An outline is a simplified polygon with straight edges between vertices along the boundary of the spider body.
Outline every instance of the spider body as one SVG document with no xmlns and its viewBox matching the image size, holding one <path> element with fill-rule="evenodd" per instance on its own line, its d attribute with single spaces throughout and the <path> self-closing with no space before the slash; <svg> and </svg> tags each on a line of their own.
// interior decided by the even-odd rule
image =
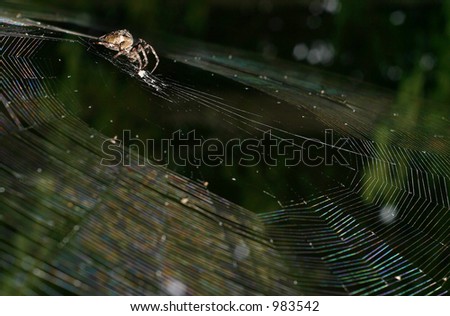
<svg viewBox="0 0 450 316">
<path fill-rule="evenodd" d="M 136 41 L 128 30 L 124 29 L 120 30 L 114 31 L 99 37 L 97 44 L 102 45 L 107 48 L 114 51 L 119 52 L 112 58 L 116 58 L 122 55 L 126 57 L 133 63 L 138 64 L 138 69 L 141 70 L 148 65 L 148 59 L 147 55 L 150 51 L 154 56 L 156 61 L 154 66 L 150 73 L 152 73 L 157 67 L 159 63 L 159 58 L 154 49 L 154 48 L 142 39 L 140 38 Z"/>
</svg>

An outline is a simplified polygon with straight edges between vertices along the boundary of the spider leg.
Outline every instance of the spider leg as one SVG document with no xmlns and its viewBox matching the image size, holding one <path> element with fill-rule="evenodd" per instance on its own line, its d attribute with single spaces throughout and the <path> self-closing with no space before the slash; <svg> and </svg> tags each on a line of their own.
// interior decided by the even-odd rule
<svg viewBox="0 0 450 316">
<path fill-rule="evenodd" d="M 148 60 L 146 52 L 144 48 L 140 43 L 137 47 L 138 53 L 141 53 L 143 59 L 143 63 L 140 68 L 141 69 L 145 68 L 148 64 Z"/>
<path fill-rule="evenodd" d="M 147 52 L 149 50 L 151 51 L 155 58 L 155 64 L 153 68 L 150 73 L 151 74 L 155 71 L 159 63 L 159 58 L 156 52 L 152 46 L 144 41 L 145 40 L 139 39 L 139 43 L 140 43 L 144 46 L 144 50 Z"/>
<path fill-rule="evenodd" d="M 159 64 L 159 58 L 156 52 L 152 46 L 148 44 L 147 44 L 155 58 L 155 64 L 152 70 L 151 69 L 151 73 L 153 73 L 155 71 Z"/>
<path fill-rule="evenodd" d="M 158 66 L 159 62 L 159 58 L 156 52 L 152 46 L 148 44 L 145 46 L 149 46 L 146 48 L 149 48 L 154 56 L 155 58 L 155 64 L 153 68 L 150 73 L 152 74 L 156 69 Z"/>
<path fill-rule="evenodd" d="M 126 50 L 119 50 L 119 52 L 114 55 L 113 58 L 114 59 L 115 59 L 121 55 L 126 54 Z"/>
<path fill-rule="evenodd" d="M 114 59 L 120 56 L 121 55 L 123 55 L 129 53 L 129 50 L 126 49 L 126 44 L 123 40 L 119 45 L 116 45 L 118 52 L 118 53 L 114 55 Z M 125 44 L 125 48 L 124 46 Z"/>
<path fill-rule="evenodd" d="M 143 67 L 142 60 L 142 59 L 140 55 L 139 54 L 139 49 L 136 54 L 136 57 L 138 61 L 139 65 L 139 70 L 141 70 L 146 66 L 144 65 Z"/>
</svg>

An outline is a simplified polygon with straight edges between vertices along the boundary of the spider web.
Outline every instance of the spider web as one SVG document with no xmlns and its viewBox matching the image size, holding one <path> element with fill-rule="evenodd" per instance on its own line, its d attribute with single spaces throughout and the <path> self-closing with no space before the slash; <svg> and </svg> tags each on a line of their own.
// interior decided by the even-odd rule
<svg viewBox="0 0 450 316">
<path fill-rule="evenodd" d="M 449 198 L 448 117 L 430 114 L 425 121 L 412 123 L 407 108 L 399 107 L 389 92 L 313 70 L 282 63 L 270 65 L 250 54 L 168 36 L 154 38 L 163 62 L 156 75 L 141 73 L 125 58 L 112 59 L 113 53 L 93 44 L 94 37 L 24 18 L 17 18 L 3 11 L 1 32 L 2 108 L 0 115 L 0 210 L 0 272 L 5 294 L 173 294 L 250 295 L 259 294 L 442 295 L 448 293 L 449 257 Z M 63 51 L 79 50 L 82 61 L 99 77 L 114 65 L 122 74 L 120 78 L 152 100 L 135 106 L 158 110 L 142 116 L 145 127 L 154 126 L 162 138 L 181 126 L 201 129 L 212 124 L 215 128 L 202 132 L 202 137 L 221 137 L 227 133 L 241 137 L 256 137 L 269 129 L 278 140 L 289 140 L 302 149 L 309 142 L 331 147 L 316 138 L 316 133 L 331 129 L 348 140 L 343 146 L 331 146 L 345 157 L 350 164 L 313 168 L 302 166 L 295 167 L 249 168 L 254 176 L 240 179 L 238 168 L 187 168 L 138 165 L 139 156 L 126 149 L 132 165 L 109 167 L 98 164 L 105 154 L 101 149 L 104 141 L 116 142 L 106 126 L 89 127 L 87 105 L 75 95 L 84 93 L 75 89 L 59 65 L 65 62 Z M 247 199 L 239 200 L 216 183 L 227 181 L 217 169 L 233 178 L 224 184 L 231 191 L 244 186 Z M 89 106 L 108 106 L 112 100 L 104 100 Z M 108 80 L 103 78 L 102 89 L 108 89 Z M 120 91 L 111 91 L 112 96 L 120 98 Z M 119 121 L 119 129 L 128 127 Z"/>
</svg>

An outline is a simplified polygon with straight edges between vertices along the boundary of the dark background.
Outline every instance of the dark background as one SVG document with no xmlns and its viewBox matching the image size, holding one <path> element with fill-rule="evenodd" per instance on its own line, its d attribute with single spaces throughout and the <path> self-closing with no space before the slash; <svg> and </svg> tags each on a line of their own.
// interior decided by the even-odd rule
<svg viewBox="0 0 450 316">
<path fill-rule="evenodd" d="M 222 45 L 258 52 L 268 59 L 278 58 L 315 66 L 421 97 L 447 104 L 450 100 L 450 2 L 435 0 L 422 1 L 414 0 L 376 0 L 358 1 L 318 0 L 313 1 L 295 0 L 247 0 L 243 1 L 225 0 L 197 0 L 181 1 L 167 0 L 102 1 L 80 0 L 65 1 L 53 0 L 24 1 L 36 7 L 75 16 L 79 20 L 92 20 L 108 30 L 126 28 L 144 38 L 151 32 L 161 31 Z"/>
</svg>

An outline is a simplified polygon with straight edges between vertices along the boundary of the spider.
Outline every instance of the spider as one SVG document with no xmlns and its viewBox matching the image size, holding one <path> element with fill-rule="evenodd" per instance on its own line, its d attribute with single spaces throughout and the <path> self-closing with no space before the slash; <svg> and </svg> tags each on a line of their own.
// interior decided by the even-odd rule
<svg viewBox="0 0 450 316">
<path fill-rule="evenodd" d="M 148 65 L 148 61 L 147 54 L 151 51 L 154 56 L 156 61 L 154 66 L 150 73 L 151 75 L 157 67 L 159 63 L 159 58 L 155 51 L 153 47 L 147 43 L 147 42 L 140 38 L 136 42 L 128 30 L 123 29 L 121 30 L 114 31 L 100 37 L 98 42 L 95 43 L 105 46 L 108 49 L 119 52 L 112 58 L 116 58 L 122 55 L 126 56 L 132 63 L 138 63 L 138 69 L 141 70 Z"/>
</svg>

